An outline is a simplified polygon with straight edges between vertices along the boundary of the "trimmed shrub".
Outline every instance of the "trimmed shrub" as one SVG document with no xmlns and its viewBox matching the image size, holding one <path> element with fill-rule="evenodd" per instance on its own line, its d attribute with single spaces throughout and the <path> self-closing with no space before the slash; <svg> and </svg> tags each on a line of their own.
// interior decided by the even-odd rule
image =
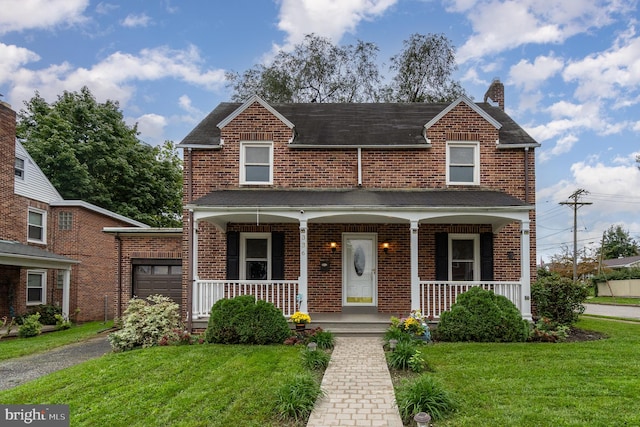
<svg viewBox="0 0 640 427">
<path fill-rule="evenodd" d="M 122 329 L 107 336 L 114 351 L 124 351 L 139 347 L 149 347 L 158 345 L 164 336 L 172 333 L 177 329 L 184 329 L 180 317 L 179 306 L 170 298 L 159 295 L 151 295 L 145 299 L 135 298 L 130 300 L 122 318 Z"/>
<path fill-rule="evenodd" d="M 205 336 L 205 340 L 210 343 L 237 344 L 262 344 L 283 343 L 290 335 L 290 330 L 283 313 L 271 303 L 260 300 L 256 301 L 253 296 L 246 295 L 228 299 L 223 299 L 216 302 L 212 308 Z"/>
<path fill-rule="evenodd" d="M 450 311 L 442 313 L 436 332 L 438 339 L 445 341 L 503 342 L 522 342 L 527 340 L 529 333 L 529 323 L 523 319 L 517 307 L 505 297 L 477 287 L 473 287 L 468 291 L 458 296 L 457 302 L 453 304 Z"/>
<path fill-rule="evenodd" d="M 16 324 L 23 324 L 25 319 L 29 316 L 38 313 L 41 315 L 39 322 L 43 325 L 56 325 L 57 322 L 56 315 L 62 315 L 62 308 L 49 304 L 42 304 L 35 306 L 29 307 L 27 313 L 21 315 L 16 317 Z"/>
<path fill-rule="evenodd" d="M 544 317 L 559 325 L 563 325 L 570 326 L 576 322 L 585 309 L 582 303 L 586 300 L 589 292 L 589 288 L 579 283 L 574 283 L 570 278 L 562 277 L 556 273 L 551 274 L 540 278 L 532 285 L 531 290 L 532 301 L 536 308 L 538 318 Z"/>
<path fill-rule="evenodd" d="M 42 329 L 42 324 L 39 320 L 42 316 L 38 313 L 36 313 L 23 318 L 23 322 L 18 331 L 18 337 L 23 338 L 33 337 L 40 334 Z"/>
<path fill-rule="evenodd" d="M 283 420 L 289 419 L 293 419 L 296 423 L 306 419 L 311 413 L 316 401 L 323 393 L 317 380 L 309 373 L 297 375 L 291 378 L 283 384 L 276 394 L 276 411 Z"/>
<path fill-rule="evenodd" d="M 420 412 L 426 412 L 435 420 L 441 419 L 451 412 L 455 411 L 457 404 L 452 395 L 444 389 L 436 379 L 429 375 L 422 375 L 416 379 L 403 381 L 396 389 L 396 400 L 399 411 L 405 425 L 413 425 L 413 416 Z"/>
</svg>

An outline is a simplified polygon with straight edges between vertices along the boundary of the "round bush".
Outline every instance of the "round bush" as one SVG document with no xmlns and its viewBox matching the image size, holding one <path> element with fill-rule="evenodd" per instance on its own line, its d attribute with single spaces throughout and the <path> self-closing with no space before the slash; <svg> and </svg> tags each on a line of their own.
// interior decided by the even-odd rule
<svg viewBox="0 0 640 427">
<path fill-rule="evenodd" d="M 210 343 L 239 344 L 263 344 L 282 343 L 290 334 L 290 330 L 283 313 L 271 303 L 260 300 L 256 301 L 254 297 L 248 295 L 217 301 L 212 308 L 205 336 L 205 340 Z"/>
<path fill-rule="evenodd" d="M 445 341 L 503 342 L 522 342 L 527 340 L 529 333 L 529 324 L 522 317 L 516 306 L 504 296 L 497 295 L 490 291 L 483 290 L 479 287 L 473 287 L 468 291 L 459 295 L 456 303 L 452 306 L 450 311 L 442 313 L 436 332 L 438 339 Z"/>
<path fill-rule="evenodd" d="M 553 273 L 548 275 L 542 276 L 532 285 L 531 292 L 532 299 L 537 310 L 538 317 L 547 318 L 560 325 L 565 325 L 569 326 L 575 323 L 578 319 L 580 314 L 584 313 L 585 307 L 581 304 L 586 300 L 588 293 L 588 287 L 578 283 L 574 283 L 570 278 L 562 277 L 557 273 Z"/>
</svg>

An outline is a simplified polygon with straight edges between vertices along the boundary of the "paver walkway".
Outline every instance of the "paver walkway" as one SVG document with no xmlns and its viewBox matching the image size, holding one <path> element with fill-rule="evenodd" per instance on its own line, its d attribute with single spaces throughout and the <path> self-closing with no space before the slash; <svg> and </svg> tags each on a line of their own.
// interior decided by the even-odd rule
<svg viewBox="0 0 640 427">
<path fill-rule="evenodd" d="M 354 426 L 383 427 L 399 427 L 403 426 L 395 401 L 393 386 L 385 358 L 381 339 L 369 337 L 336 337 L 336 341 L 330 362 L 325 372 L 321 386 L 325 394 L 316 404 L 306 427 Z"/>
</svg>

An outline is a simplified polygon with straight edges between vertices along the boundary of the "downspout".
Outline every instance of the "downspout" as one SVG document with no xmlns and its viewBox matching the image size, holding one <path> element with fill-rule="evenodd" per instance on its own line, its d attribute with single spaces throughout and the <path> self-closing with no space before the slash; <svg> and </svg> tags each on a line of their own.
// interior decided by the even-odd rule
<svg viewBox="0 0 640 427">
<path fill-rule="evenodd" d="M 117 279 L 118 285 L 116 317 L 121 319 L 122 312 L 121 308 L 122 298 L 122 242 L 119 233 L 116 233 L 115 237 L 117 244 Z"/>
<path fill-rule="evenodd" d="M 187 221 L 188 246 L 187 253 L 187 265 L 188 263 L 187 272 L 188 279 L 187 296 L 187 330 L 191 332 L 193 323 L 192 320 L 192 303 L 193 297 L 192 292 L 194 280 L 193 275 L 193 265 L 192 261 L 193 251 L 192 247 L 193 243 L 193 211 L 189 209 Z M 188 203 L 191 203 L 193 199 L 192 172 L 192 148 L 188 148 L 187 193 L 187 197 Z"/>
<path fill-rule="evenodd" d="M 525 147 L 524 152 L 524 164 L 525 186 L 525 203 L 529 203 L 529 177 L 528 166 L 529 160 L 528 162 L 529 147 Z"/>
<path fill-rule="evenodd" d="M 362 187 L 362 160 L 361 151 L 362 153 L 361 147 L 357 147 L 357 161 L 358 181 L 358 187 Z"/>
</svg>

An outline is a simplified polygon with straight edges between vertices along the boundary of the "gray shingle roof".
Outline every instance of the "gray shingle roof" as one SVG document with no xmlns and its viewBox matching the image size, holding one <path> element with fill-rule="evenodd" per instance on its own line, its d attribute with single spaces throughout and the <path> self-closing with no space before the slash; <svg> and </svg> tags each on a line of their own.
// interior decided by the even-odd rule
<svg viewBox="0 0 640 427">
<path fill-rule="evenodd" d="M 37 247 L 20 243 L 19 242 L 4 240 L 0 240 L 0 256 L 6 256 L 18 258 L 25 258 L 46 260 L 63 262 L 66 263 L 77 263 L 77 261 L 67 257 L 53 253 Z"/>
<path fill-rule="evenodd" d="M 397 208 L 475 207 L 479 208 L 490 207 L 524 207 L 528 205 L 519 199 L 503 192 L 484 190 L 378 190 L 356 189 L 314 190 L 239 189 L 237 190 L 216 190 L 192 203 L 197 206 L 218 207 L 290 207 L 294 208 L 319 207 L 374 207 Z"/>
<path fill-rule="evenodd" d="M 295 125 L 296 136 L 293 145 L 298 147 L 324 145 L 365 146 L 398 146 L 417 145 L 428 146 L 422 134 L 423 126 L 451 104 L 440 103 L 275 103 L 270 105 Z M 196 146 L 220 145 L 220 129 L 216 126 L 243 104 L 237 103 L 221 103 L 210 113 L 181 141 L 179 145 Z M 499 131 L 500 144 L 508 145 L 530 144 L 539 144 L 501 109 L 486 103 L 475 104 L 502 125 Z"/>
</svg>

